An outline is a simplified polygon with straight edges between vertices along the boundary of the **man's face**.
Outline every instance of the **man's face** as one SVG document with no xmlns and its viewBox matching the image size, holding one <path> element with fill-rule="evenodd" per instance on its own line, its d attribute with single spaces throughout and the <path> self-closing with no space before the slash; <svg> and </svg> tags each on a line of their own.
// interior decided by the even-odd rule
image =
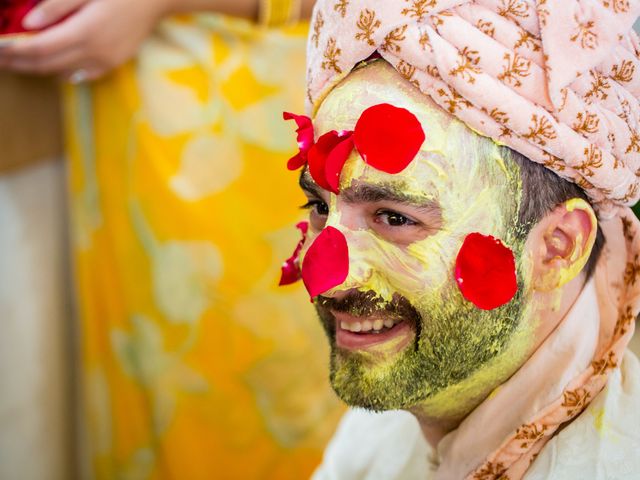
<svg viewBox="0 0 640 480">
<path fill-rule="evenodd" d="M 309 200 L 311 232 L 302 255 L 323 228 L 330 225 L 344 233 L 349 249 L 349 275 L 343 284 L 316 297 L 315 306 L 331 343 L 331 383 L 338 394 L 347 404 L 378 410 L 428 406 L 429 413 L 453 412 L 445 403 L 467 404 L 486 394 L 519 367 L 530 346 L 531 328 L 522 320 L 527 309 L 527 262 L 522 261 L 523 242 L 517 239 L 517 216 L 521 190 L 518 166 L 502 160 L 499 148 L 489 139 L 477 135 L 429 101 L 384 62 L 377 62 L 354 72 L 325 98 L 314 121 L 316 136 L 332 130 L 352 130 L 363 109 L 385 102 L 411 111 L 420 120 L 427 139 L 413 162 L 399 174 L 388 174 L 367 166 L 354 150 L 340 176 L 340 195 L 334 195 L 318 187 L 306 170 L 301 177 L 301 185 Z M 463 298 L 454 280 L 454 261 L 465 237 L 474 231 L 499 238 L 514 251 L 518 265 L 519 291 L 511 302 L 493 311 L 481 310 Z"/>
</svg>

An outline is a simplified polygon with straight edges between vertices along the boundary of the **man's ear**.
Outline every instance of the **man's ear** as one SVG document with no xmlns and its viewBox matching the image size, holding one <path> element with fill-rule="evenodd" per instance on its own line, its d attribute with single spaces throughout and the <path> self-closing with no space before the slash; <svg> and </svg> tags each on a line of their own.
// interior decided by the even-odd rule
<svg viewBox="0 0 640 480">
<path fill-rule="evenodd" d="M 574 198 L 559 205 L 545 216 L 531 231 L 527 242 L 532 253 L 533 267 L 533 289 L 540 291 L 549 291 L 561 287 L 579 275 L 590 257 L 597 233 L 597 220 L 593 209 L 584 199 Z"/>
</svg>

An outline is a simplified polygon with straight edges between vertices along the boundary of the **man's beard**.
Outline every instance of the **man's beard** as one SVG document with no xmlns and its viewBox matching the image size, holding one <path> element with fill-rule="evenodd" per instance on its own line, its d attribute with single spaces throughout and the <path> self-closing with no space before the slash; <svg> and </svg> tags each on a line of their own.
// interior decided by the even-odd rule
<svg viewBox="0 0 640 480">
<path fill-rule="evenodd" d="M 375 291 L 355 292 L 339 300 L 318 296 L 316 308 L 330 342 L 331 349 L 330 372 L 331 385 L 339 397 L 349 405 L 379 411 L 410 408 L 417 405 L 450 386 L 460 383 L 505 349 L 521 320 L 523 299 L 522 285 L 510 303 L 491 311 L 484 311 L 463 300 L 455 287 L 451 286 L 441 295 L 422 300 L 420 310 L 404 297 L 395 293 L 391 302 L 380 302 Z M 409 323 L 415 334 L 412 342 L 399 352 L 382 355 L 365 351 L 349 350 L 338 347 L 335 340 L 336 330 L 335 320 L 330 310 L 347 313 L 364 319 L 368 317 L 401 319 Z"/>
</svg>

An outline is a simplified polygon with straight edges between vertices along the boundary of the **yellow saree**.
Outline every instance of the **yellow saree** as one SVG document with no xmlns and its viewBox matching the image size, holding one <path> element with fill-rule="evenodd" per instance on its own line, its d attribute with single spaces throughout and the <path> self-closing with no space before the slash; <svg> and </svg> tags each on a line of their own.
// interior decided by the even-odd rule
<svg viewBox="0 0 640 480">
<path fill-rule="evenodd" d="M 280 264 L 292 251 L 299 237 L 293 226 L 302 213 L 295 207 L 304 202 L 284 164 L 295 149 L 294 126 L 281 120 L 281 110 L 302 112 L 306 26 L 300 25 L 276 30 L 214 15 L 196 15 L 167 19 L 145 43 L 136 59 L 96 84 L 66 88 L 65 101 L 72 221 L 72 236 L 81 338 L 81 390 L 90 466 L 97 479 L 298 479 L 307 478 L 320 460 L 323 447 L 343 410 L 327 386 L 326 341 L 301 285 L 277 288 Z"/>
</svg>

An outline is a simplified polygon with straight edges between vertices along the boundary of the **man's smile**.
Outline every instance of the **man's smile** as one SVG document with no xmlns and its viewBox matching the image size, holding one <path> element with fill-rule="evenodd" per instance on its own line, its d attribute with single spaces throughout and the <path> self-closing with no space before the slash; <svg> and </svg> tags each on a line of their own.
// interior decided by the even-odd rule
<svg viewBox="0 0 640 480">
<path fill-rule="evenodd" d="M 400 352 L 414 337 L 414 330 L 408 321 L 401 318 L 384 315 L 379 313 L 364 317 L 357 317 L 341 311 L 330 310 L 335 319 L 336 345 L 341 348 L 352 350 L 366 349 L 369 347 L 378 346 L 394 339 L 394 349 Z"/>
</svg>

